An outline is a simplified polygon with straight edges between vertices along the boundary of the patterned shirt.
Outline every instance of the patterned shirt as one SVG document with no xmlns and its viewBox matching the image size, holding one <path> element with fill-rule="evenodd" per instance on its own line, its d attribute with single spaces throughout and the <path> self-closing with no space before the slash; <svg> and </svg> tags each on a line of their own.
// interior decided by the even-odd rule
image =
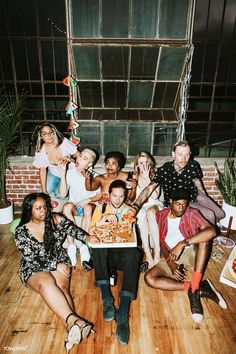
<svg viewBox="0 0 236 354">
<path fill-rule="evenodd" d="M 201 168 L 198 162 L 194 160 L 189 160 L 189 161 L 185 168 L 179 172 L 176 171 L 174 167 L 174 161 L 170 162 L 167 162 L 163 165 L 157 169 L 157 173 L 153 180 L 156 183 L 160 184 L 163 190 L 164 196 L 164 202 L 165 206 L 169 206 L 170 195 L 173 190 L 183 189 L 187 189 L 190 194 L 191 201 L 194 202 L 198 194 L 198 190 L 194 183 L 196 179 L 201 179 L 203 175 Z"/>
<path fill-rule="evenodd" d="M 188 207 L 183 215 L 182 215 L 179 226 L 179 229 L 184 238 L 188 238 L 193 236 L 205 227 L 209 225 L 208 223 L 203 217 L 198 210 L 190 207 Z M 168 216 L 170 212 L 171 208 L 166 208 L 157 213 L 156 217 L 158 225 L 159 225 L 160 241 L 162 247 L 167 248 L 167 246 L 165 242 L 165 239 L 167 235 L 168 229 Z"/>
<path fill-rule="evenodd" d="M 69 220 L 64 217 L 57 226 L 54 232 L 54 236 L 56 241 L 51 249 L 47 250 L 45 247 L 44 242 L 39 242 L 31 233 L 28 228 L 24 225 L 17 228 L 15 234 L 15 239 L 17 247 L 21 253 L 20 270 L 20 276 L 21 280 L 25 285 L 29 277 L 35 273 L 43 271 L 48 272 L 56 270 L 59 263 L 62 262 L 66 264 L 71 267 L 71 262 L 69 257 L 66 251 L 62 246 L 63 243 L 68 235 L 72 237 L 81 241 L 85 241 L 88 234 Z"/>
</svg>

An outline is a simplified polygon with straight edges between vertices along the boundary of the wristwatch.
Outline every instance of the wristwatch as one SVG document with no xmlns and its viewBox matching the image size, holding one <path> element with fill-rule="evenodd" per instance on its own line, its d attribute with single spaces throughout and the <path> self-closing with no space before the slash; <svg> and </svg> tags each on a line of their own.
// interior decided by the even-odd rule
<svg viewBox="0 0 236 354">
<path fill-rule="evenodd" d="M 185 238 L 184 241 L 185 246 L 189 246 L 188 247 L 190 246 L 188 239 Z"/>
</svg>

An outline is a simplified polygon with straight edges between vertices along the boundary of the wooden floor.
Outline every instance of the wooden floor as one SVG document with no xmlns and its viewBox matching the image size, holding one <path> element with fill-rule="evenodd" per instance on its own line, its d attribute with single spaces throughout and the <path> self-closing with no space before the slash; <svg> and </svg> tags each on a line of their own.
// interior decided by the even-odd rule
<svg viewBox="0 0 236 354">
<path fill-rule="evenodd" d="M 116 329 L 115 321 L 109 323 L 102 320 L 102 307 L 98 290 L 94 286 L 94 277 L 93 270 L 87 273 L 83 272 L 79 266 L 73 271 L 72 286 L 72 292 L 78 313 L 95 323 L 96 334 L 91 334 L 89 338 L 71 350 L 71 354 L 116 354 L 120 353 L 145 354 L 231 354 L 236 353 L 236 290 L 219 282 L 219 276 L 224 264 L 224 260 L 217 262 L 211 259 L 206 274 L 223 294 L 228 304 L 228 309 L 224 310 L 212 301 L 202 301 L 204 309 L 204 321 L 199 325 L 193 323 L 190 317 L 188 298 L 184 292 L 167 292 L 150 289 L 144 284 L 143 273 L 140 277 L 138 296 L 136 301 L 132 303 L 130 315 L 130 329 L 131 333 L 128 345 L 124 346 L 117 342 L 115 333 Z M 56 354 L 65 353 L 64 346 L 65 329 L 62 323 L 47 307 L 38 295 L 23 286 L 20 281 L 18 275 L 19 255 L 16 249 L 13 236 L 9 231 L 8 225 L 0 225 L 0 302 L 1 306 L 0 319 L 0 353 L 37 354 Z M 118 291 L 118 286 L 112 289 L 117 297 Z M 225 259 L 230 250 L 225 249 Z"/>
</svg>

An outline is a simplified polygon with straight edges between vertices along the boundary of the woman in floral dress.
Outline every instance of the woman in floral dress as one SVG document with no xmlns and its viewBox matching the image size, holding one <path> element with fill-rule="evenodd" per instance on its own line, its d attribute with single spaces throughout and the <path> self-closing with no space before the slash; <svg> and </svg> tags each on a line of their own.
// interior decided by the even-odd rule
<svg viewBox="0 0 236 354">
<path fill-rule="evenodd" d="M 51 201 L 49 196 L 44 193 L 31 193 L 25 197 L 23 204 L 21 221 L 15 232 L 16 245 L 21 253 L 20 272 L 21 281 L 27 286 L 41 295 L 43 299 L 53 312 L 59 317 L 66 322 L 68 333 L 67 340 L 65 344 L 68 352 L 75 343 L 79 343 L 83 338 L 87 338 L 92 329 L 92 324 L 84 321 L 76 314 L 74 305 L 70 290 L 71 268 L 71 262 L 66 250 L 61 246 L 68 234 L 73 237 L 85 243 L 87 238 L 88 234 L 73 223 L 59 214 L 52 212 Z"/>
</svg>

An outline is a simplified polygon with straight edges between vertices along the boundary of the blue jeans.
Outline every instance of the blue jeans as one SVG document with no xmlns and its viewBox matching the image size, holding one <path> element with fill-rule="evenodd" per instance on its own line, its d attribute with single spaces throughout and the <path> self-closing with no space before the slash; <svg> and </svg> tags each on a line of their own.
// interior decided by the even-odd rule
<svg viewBox="0 0 236 354">
<path fill-rule="evenodd" d="M 58 198 L 62 198 L 60 197 L 59 188 L 60 178 L 54 175 L 49 171 L 47 173 L 47 177 L 46 186 L 48 194 L 54 193 L 55 197 Z"/>
</svg>

